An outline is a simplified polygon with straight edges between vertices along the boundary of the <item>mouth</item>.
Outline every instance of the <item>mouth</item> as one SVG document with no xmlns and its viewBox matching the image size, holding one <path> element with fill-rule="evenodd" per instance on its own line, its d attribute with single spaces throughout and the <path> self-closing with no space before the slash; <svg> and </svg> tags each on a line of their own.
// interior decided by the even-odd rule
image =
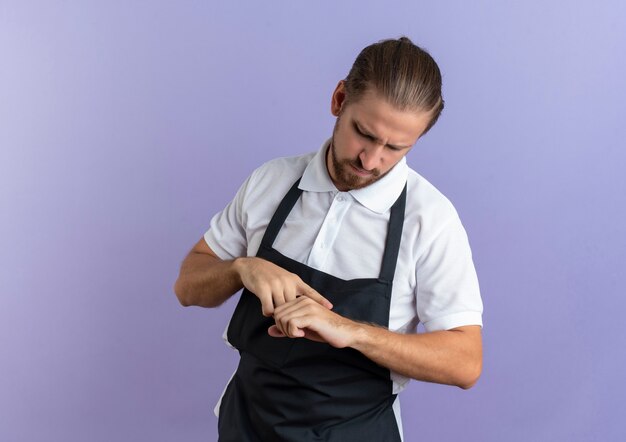
<svg viewBox="0 0 626 442">
<path fill-rule="evenodd" d="M 368 177 L 372 175 L 372 172 L 370 171 L 365 170 L 358 167 L 353 164 L 350 164 L 351 167 L 355 173 L 359 176 L 364 177 Z"/>
</svg>

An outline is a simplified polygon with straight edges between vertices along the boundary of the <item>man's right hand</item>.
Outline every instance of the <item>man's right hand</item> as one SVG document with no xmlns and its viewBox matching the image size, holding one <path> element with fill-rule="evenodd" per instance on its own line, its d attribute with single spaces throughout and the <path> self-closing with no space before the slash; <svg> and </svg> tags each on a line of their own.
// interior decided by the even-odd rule
<svg viewBox="0 0 626 442">
<path fill-rule="evenodd" d="M 233 264 L 241 279 L 243 286 L 258 297 L 262 305 L 262 312 L 264 316 L 272 316 L 275 308 L 300 296 L 305 296 L 332 310 L 332 303 L 307 284 L 302 281 L 300 277 L 266 260 L 256 257 L 244 257 L 235 259 Z"/>
</svg>

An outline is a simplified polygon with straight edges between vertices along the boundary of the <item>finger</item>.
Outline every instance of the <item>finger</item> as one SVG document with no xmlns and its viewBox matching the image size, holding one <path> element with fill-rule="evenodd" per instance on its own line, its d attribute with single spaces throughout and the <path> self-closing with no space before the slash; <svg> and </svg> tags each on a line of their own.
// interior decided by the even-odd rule
<svg viewBox="0 0 626 442">
<path fill-rule="evenodd" d="M 313 316 L 313 312 L 317 309 L 324 308 L 306 297 L 302 297 L 298 299 L 282 306 L 277 310 L 274 316 L 275 322 L 280 331 L 286 335 L 293 338 L 305 336 L 304 328 L 307 327 Z"/>
<path fill-rule="evenodd" d="M 286 336 L 289 336 L 287 332 L 288 323 L 288 319 L 286 318 L 284 314 L 276 313 L 275 312 L 274 317 L 275 325 L 279 332 Z M 283 306 L 280 307 L 284 307 L 284 304 Z"/>
<path fill-rule="evenodd" d="M 289 321 L 288 327 L 289 335 L 289 336 L 294 337 L 304 337 L 305 333 L 303 329 L 302 329 L 296 325 L 297 322 L 301 322 L 296 319 L 296 320 Z"/>
<path fill-rule="evenodd" d="M 306 284 L 303 281 L 302 284 L 299 288 L 302 295 L 307 297 L 313 300 L 329 309 L 333 309 L 333 304 L 329 300 L 324 297 L 311 287 Z"/>
<path fill-rule="evenodd" d="M 300 330 L 297 324 L 300 318 L 296 317 L 290 317 L 288 318 L 284 317 L 276 321 L 277 328 L 286 336 L 291 338 L 304 337 L 304 331 Z"/>
<path fill-rule="evenodd" d="M 284 336 L 291 337 L 288 331 L 289 324 L 289 320 L 284 314 L 282 315 L 275 315 L 274 318 L 276 327 Z"/>
<path fill-rule="evenodd" d="M 292 284 L 289 284 L 284 287 L 284 291 L 283 291 L 285 302 L 289 302 L 294 300 L 297 296 L 297 291 L 296 286 Z"/>
<path fill-rule="evenodd" d="M 299 296 L 294 299 L 279 306 L 274 309 L 274 318 L 283 317 L 296 311 L 308 305 L 319 305 L 315 301 L 305 296 Z"/>
<path fill-rule="evenodd" d="M 268 334 L 273 337 L 279 338 L 283 337 L 287 337 L 286 336 L 276 325 L 273 325 L 268 328 Z"/>
<path fill-rule="evenodd" d="M 258 289 L 256 294 L 259 299 L 261 303 L 262 310 L 262 314 L 267 317 L 273 316 L 274 312 L 274 305 L 270 290 L 268 288 L 264 289 Z"/>
<path fill-rule="evenodd" d="M 285 304 L 285 298 L 282 287 L 280 286 L 275 286 L 272 290 L 272 298 L 273 302 L 274 310 L 278 307 L 284 304 Z"/>
</svg>

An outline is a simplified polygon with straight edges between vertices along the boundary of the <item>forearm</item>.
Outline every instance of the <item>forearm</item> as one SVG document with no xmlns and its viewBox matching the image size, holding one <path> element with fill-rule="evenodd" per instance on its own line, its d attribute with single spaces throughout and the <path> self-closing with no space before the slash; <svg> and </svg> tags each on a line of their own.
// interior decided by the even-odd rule
<svg viewBox="0 0 626 442">
<path fill-rule="evenodd" d="M 417 380 L 453 385 L 466 389 L 474 385 L 480 375 L 482 367 L 482 348 L 479 327 L 464 327 L 457 330 L 452 330 L 415 334 L 405 334 L 395 333 L 383 328 L 364 324 L 356 324 L 355 339 L 351 346 L 361 352 L 371 360 L 398 373 Z"/>
<path fill-rule="evenodd" d="M 221 260 L 216 257 L 202 253 L 190 253 L 184 261 L 174 288 L 177 297 L 182 305 L 187 306 L 216 307 L 220 305 L 243 287 L 242 281 L 237 269 L 237 260 Z"/>
<path fill-rule="evenodd" d="M 337 348 L 351 347 L 359 351 L 376 363 L 400 374 L 419 380 L 459 386 L 463 388 L 469 388 L 478 380 L 482 366 L 482 346 L 480 326 L 464 326 L 450 330 L 416 334 L 404 334 L 393 332 L 381 327 L 351 320 L 317 304 L 306 298 L 299 298 L 277 307 L 274 313 L 275 325 L 267 331 L 273 337 L 305 338 L 327 343 Z"/>
<path fill-rule="evenodd" d="M 272 316 L 275 307 L 302 296 L 312 300 L 328 309 L 332 308 L 332 304 L 312 288 L 305 283 L 296 275 L 270 262 L 258 257 L 240 257 L 233 260 L 221 260 L 202 238 L 194 247 L 184 260 L 174 290 L 181 304 L 187 306 L 218 307 L 236 292 L 245 287 L 259 298 L 261 305 L 261 312 L 266 316 Z"/>
</svg>

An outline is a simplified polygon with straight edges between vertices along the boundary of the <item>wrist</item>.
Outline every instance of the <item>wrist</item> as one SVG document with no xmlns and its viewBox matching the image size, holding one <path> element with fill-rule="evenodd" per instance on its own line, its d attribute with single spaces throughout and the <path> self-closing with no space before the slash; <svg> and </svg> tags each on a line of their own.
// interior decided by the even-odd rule
<svg viewBox="0 0 626 442">
<path fill-rule="evenodd" d="M 383 328 L 373 325 L 365 323 L 359 323 L 355 323 L 355 328 L 352 334 L 352 342 L 350 346 L 351 347 L 361 352 L 366 352 L 368 348 L 376 345 L 375 342 L 377 334 L 385 330 Z"/>
<path fill-rule="evenodd" d="M 244 272 L 245 272 L 251 260 L 255 259 L 251 257 L 237 257 L 232 262 L 232 268 L 239 283 L 242 284 Z"/>
</svg>

